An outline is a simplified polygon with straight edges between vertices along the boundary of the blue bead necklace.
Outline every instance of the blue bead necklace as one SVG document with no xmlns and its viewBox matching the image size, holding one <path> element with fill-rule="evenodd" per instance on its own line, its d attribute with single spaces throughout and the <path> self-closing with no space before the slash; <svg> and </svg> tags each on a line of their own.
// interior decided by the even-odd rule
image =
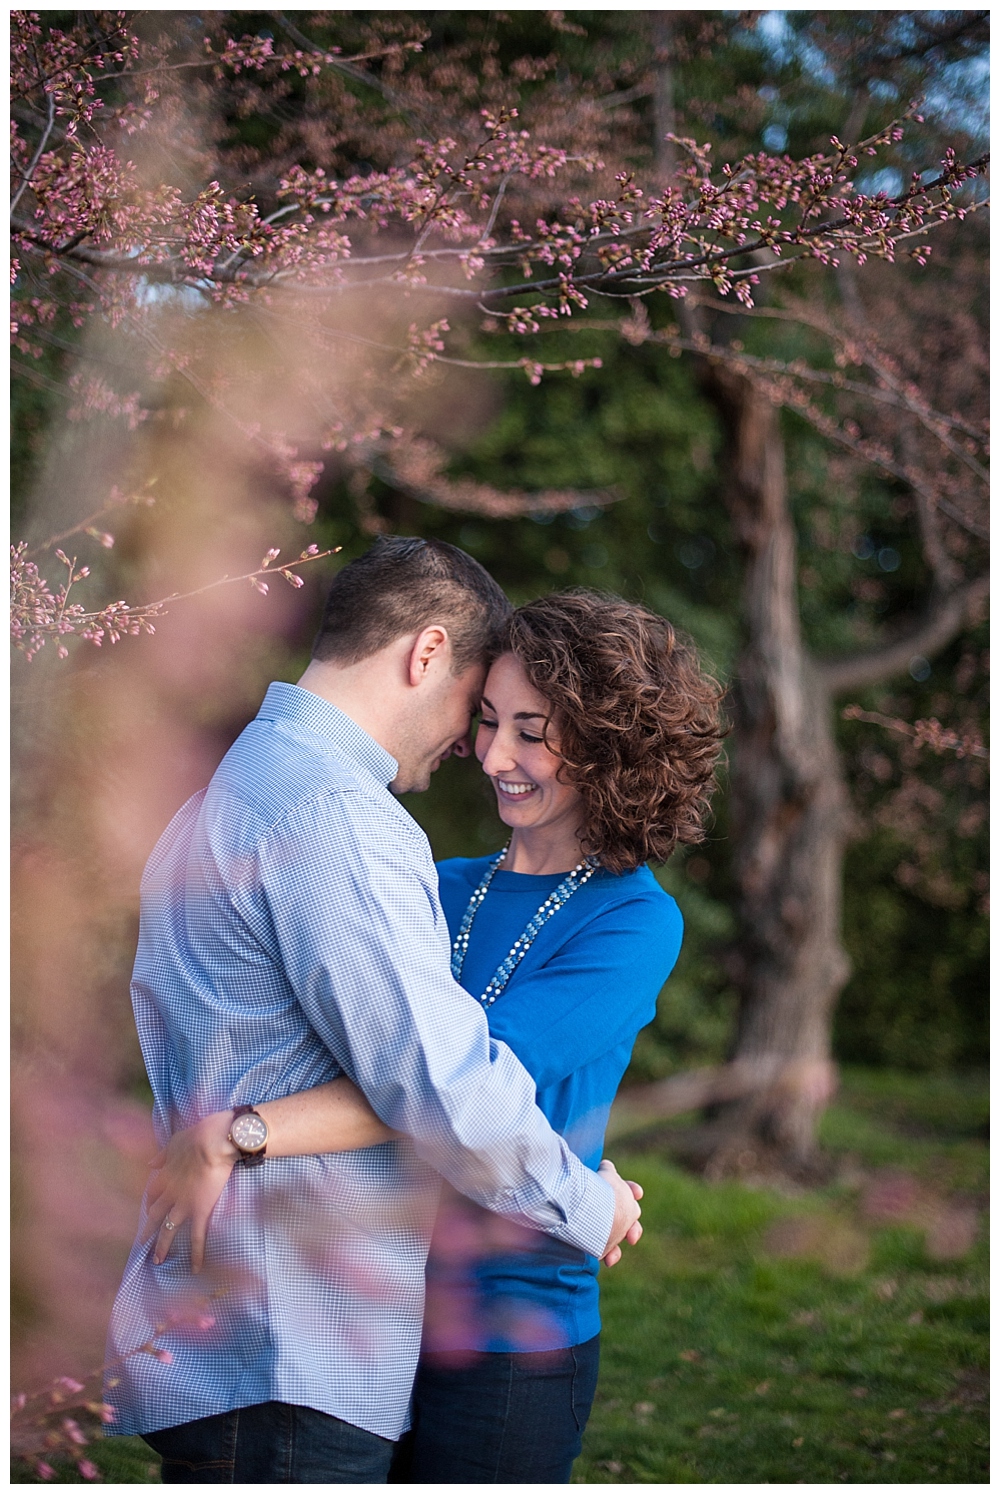
<svg viewBox="0 0 1000 1494">
<path fill-rule="evenodd" d="M 513 972 L 524 957 L 542 927 L 598 869 L 598 858 L 589 855 L 576 866 L 549 895 L 530 920 L 506 957 L 499 966 L 479 999 L 484 1008 L 492 1005 L 505 988 Z M 491 860 L 481 881 L 471 896 L 453 945 L 450 969 L 454 978 L 460 980 L 468 947 L 471 928 L 478 910 L 485 898 L 494 877 L 509 848 L 509 844 Z"/>
</svg>

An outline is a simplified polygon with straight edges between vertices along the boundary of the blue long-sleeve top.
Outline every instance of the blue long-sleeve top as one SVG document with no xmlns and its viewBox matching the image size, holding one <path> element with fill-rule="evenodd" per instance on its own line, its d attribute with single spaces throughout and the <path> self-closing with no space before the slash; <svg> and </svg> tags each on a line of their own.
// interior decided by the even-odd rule
<svg viewBox="0 0 1000 1494">
<path fill-rule="evenodd" d="M 534 1079 L 538 1106 L 587 1167 L 598 1168 L 611 1105 L 641 1028 L 653 1020 L 658 995 L 678 956 L 683 928 L 679 909 L 645 866 L 621 876 L 600 869 L 544 926 L 487 1015 L 491 1036 L 506 1042 Z M 583 1343 L 600 1330 L 597 1258 L 535 1232 L 501 1220 L 452 1193 L 442 1208 L 429 1262 L 424 1345 L 433 1350 L 536 1351 Z M 474 919 L 460 982 L 477 999 L 537 909 L 563 878 L 499 871 Z M 446 860 L 438 866 L 442 906 L 453 938 L 491 858 Z"/>
</svg>

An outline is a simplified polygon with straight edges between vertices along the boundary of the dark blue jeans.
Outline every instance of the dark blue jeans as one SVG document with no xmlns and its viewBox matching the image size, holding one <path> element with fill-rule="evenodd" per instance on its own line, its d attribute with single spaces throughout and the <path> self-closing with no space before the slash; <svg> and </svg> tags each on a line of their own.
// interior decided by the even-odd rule
<svg viewBox="0 0 1000 1494">
<path fill-rule="evenodd" d="M 386 1483 L 395 1443 L 314 1409 L 273 1401 L 215 1415 L 145 1435 L 145 1440 L 163 1457 L 162 1482 L 213 1483 L 339 1482 L 344 1483 Z"/>
<path fill-rule="evenodd" d="M 415 1385 L 413 1430 L 400 1442 L 389 1479 L 393 1483 L 569 1483 L 572 1465 L 581 1450 L 582 1435 L 590 1413 L 598 1377 L 599 1337 L 579 1346 L 538 1353 L 483 1353 L 473 1357 L 439 1353 L 422 1355 Z"/>
</svg>

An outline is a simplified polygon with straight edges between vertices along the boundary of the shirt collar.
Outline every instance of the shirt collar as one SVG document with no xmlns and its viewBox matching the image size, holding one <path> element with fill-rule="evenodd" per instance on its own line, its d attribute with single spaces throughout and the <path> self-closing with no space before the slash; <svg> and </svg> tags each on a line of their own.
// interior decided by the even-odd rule
<svg viewBox="0 0 1000 1494">
<path fill-rule="evenodd" d="M 274 682 L 269 685 L 257 719 L 292 721 L 327 738 L 343 753 L 361 766 L 386 787 L 396 778 L 399 768 L 397 761 L 354 721 L 340 709 L 312 691 L 293 684 Z"/>
</svg>

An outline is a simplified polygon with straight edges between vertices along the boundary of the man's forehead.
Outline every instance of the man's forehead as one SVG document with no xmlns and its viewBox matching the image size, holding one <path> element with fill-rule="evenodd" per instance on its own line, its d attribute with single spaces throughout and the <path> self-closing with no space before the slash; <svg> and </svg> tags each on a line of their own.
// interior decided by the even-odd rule
<svg viewBox="0 0 1000 1494">
<path fill-rule="evenodd" d="M 489 668 L 485 662 L 477 662 L 470 666 L 460 678 L 460 682 L 466 690 L 470 698 L 474 700 L 477 706 L 482 693 Z"/>
</svg>

